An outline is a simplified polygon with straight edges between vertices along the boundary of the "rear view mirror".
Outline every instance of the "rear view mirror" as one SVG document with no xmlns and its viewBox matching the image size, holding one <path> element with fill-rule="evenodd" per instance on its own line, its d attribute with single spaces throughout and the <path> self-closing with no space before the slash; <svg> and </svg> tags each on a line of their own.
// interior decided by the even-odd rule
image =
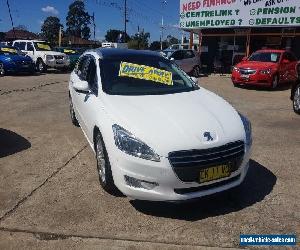
<svg viewBox="0 0 300 250">
<path fill-rule="evenodd" d="M 89 88 L 88 82 L 86 81 L 75 81 L 77 82 L 73 82 L 73 87 L 75 90 L 76 91 L 84 93 L 89 93 L 90 89 Z"/>
<path fill-rule="evenodd" d="M 170 59 L 171 61 L 175 61 L 175 60 L 172 56 Z"/>
</svg>

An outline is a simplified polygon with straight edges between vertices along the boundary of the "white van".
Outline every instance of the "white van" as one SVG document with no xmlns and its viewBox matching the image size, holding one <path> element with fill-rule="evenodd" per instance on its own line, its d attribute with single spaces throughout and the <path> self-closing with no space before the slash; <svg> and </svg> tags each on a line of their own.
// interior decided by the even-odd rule
<svg viewBox="0 0 300 250">
<path fill-rule="evenodd" d="M 12 45 L 18 48 L 23 52 L 30 56 L 36 65 L 36 67 L 37 71 L 41 72 L 45 72 L 48 68 L 53 68 L 63 70 L 67 70 L 70 64 L 70 61 L 69 56 L 63 53 L 54 51 L 53 50 L 50 45 L 50 44 L 44 41 L 34 40 L 15 40 Z"/>
</svg>

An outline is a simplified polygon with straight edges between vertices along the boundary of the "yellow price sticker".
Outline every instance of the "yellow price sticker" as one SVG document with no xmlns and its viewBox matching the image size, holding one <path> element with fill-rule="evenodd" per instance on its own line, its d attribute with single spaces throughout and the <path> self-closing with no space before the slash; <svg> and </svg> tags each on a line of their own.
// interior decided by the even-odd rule
<svg viewBox="0 0 300 250">
<path fill-rule="evenodd" d="M 50 52 L 51 49 L 49 45 L 47 44 L 37 43 L 37 47 L 41 49 L 49 50 Z"/>
<path fill-rule="evenodd" d="M 6 52 L 13 53 L 17 53 L 17 50 L 9 48 L 1 48 L 1 51 Z"/>
<path fill-rule="evenodd" d="M 173 84 L 172 77 L 172 73 L 165 70 L 157 69 L 157 68 L 144 65 L 135 64 L 126 62 L 121 62 L 120 66 L 119 75 L 121 77 L 127 77 L 139 79 L 152 81 L 172 86 Z"/>
<path fill-rule="evenodd" d="M 64 49 L 64 53 L 68 53 L 75 54 L 76 52 L 74 50 Z"/>
</svg>

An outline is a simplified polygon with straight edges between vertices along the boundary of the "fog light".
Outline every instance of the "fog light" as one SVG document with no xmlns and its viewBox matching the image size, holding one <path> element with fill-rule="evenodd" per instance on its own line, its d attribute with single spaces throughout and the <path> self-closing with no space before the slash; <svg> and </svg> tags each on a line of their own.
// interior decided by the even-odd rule
<svg viewBox="0 0 300 250">
<path fill-rule="evenodd" d="M 157 185 L 158 187 L 158 183 L 145 181 L 141 180 L 131 177 L 125 175 L 124 178 L 127 185 L 133 187 L 137 188 L 141 188 L 145 189 L 150 190 L 154 189 Z"/>
</svg>

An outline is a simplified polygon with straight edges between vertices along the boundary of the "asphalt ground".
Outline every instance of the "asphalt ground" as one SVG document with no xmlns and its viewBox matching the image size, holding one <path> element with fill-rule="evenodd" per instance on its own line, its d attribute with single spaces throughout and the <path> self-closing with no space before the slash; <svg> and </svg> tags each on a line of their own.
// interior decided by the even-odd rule
<svg viewBox="0 0 300 250">
<path fill-rule="evenodd" d="M 7 76 L 0 79 L 0 249 L 176 249 L 200 249 L 239 248 L 239 234 L 297 234 L 299 239 L 300 231 L 300 117 L 293 113 L 288 88 L 283 87 L 276 91 L 256 89 L 233 88 L 229 76 L 209 76 L 200 79 L 200 85 L 217 93 L 251 119 L 254 139 L 250 170 L 245 181 L 238 190 L 232 190 L 199 199 L 191 203 L 178 204 L 154 202 L 131 201 L 125 197 L 113 197 L 104 192 L 99 186 L 94 155 L 80 129 L 72 126 L 69 116 L 68 103 L 68 75 L 53 72 L 48 74 L 32 76 Z"/>
</svg>

